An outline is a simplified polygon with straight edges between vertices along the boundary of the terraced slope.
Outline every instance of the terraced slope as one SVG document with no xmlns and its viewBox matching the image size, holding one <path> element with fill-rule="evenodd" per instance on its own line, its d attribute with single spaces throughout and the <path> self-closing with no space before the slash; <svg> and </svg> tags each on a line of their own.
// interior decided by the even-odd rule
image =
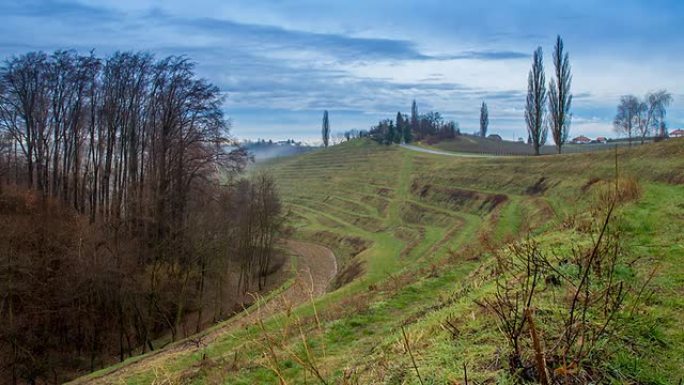
<svg viewBox="0 0 684 385">
<path fill-rule="evenodd" d="M 597 188 L 614 178 L 614 154 L 598 153 L 536 159 L 528 158 L 485 159 L 448 157 L 416 152 L 394 146 L 385 147 L 364 141 L 355 141 L 264 166 L 277 178 L 289 215 L 292 237 L 331 247 L 338 259 L 339 272 L 324 297 L 299 308 L 286 310 L 279 315 L 221 337 L 202 349 L 181 352 L 159 366 L 143 367 L 122 377 L 103 377 L 113 383 L 224 383 L 228 384 L 283 383 L 419 383 L 404 345 L 408 342 L 425 383 L 461 382 L 464 362 L 470 367 L 471 379 L 488 383 L 509 381 L 502 356 L 505 345 L 494 319 L 475 303 L 492 294 L 493 286 L 488 271 L 492 252 L 527 234 L 548 242 L 564 243 L 582 239 L 581 227 L 593 220 L 589 210 Z M 631 247 L 662 265 L 662 272 L 651 281 L 659 293 L 658 302 L 650 303 L 629 336 L 636 344 L 618 348 L 610 363 L 616 377 L 643 383 L 667 383 L 684 375 L 684 332 L 674 326 L 684 315 L 684 271 L 681 229 L 684 225 L 684 142 L 674 141 L 620 152 L 620 174 L 640 178 L 644 193 L 642 199 L 621 209 Z M 648 268 L 638 265 L 626 268 L 635 276 L 643 274 Z M 540 306 L 553 305 L 553 299 L 546 293 Z"/>
</svg>

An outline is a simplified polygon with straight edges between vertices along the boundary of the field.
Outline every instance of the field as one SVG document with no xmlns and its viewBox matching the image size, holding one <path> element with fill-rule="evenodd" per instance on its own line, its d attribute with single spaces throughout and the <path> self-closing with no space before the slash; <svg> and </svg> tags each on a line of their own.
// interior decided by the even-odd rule
<svg viewBox="0 0 684 385">
<path fill-rule="evenodd" d="M 504 354 L 506 343 L 494 315 L 479 305 L 491 297 L 496 289 L 491 273 L 495 255 L 514 242 L 531 239 L 560 255 L 592 243 L 592 230 L 602 221 L 601 193 L 615 181 L 616 154 L 606 151 L 550 157 L 458 158 L 420 153 L 394 146 L 381 146 L 361 139 L 330 148 L 267 163 L 260 168 L 275 175 L 288 211 L 287 221 L 292 238 L 323 245 L 334 251 L 340 269 L 325 297 L 227 334 L 206 345 L 191 343 L 164 360 L 107 375 L 106 370 L 88 378 L 107 383 L 178 383 L 275 384 L 334 383 L 439 384 L 464 382 L 464 366 L 470 380 L 479 383 L 511 383 Z M 678 383 L 684 375 L 684 263 L 684 141 L 673 141 L 617 151 L 619 180 L 633 181 L 639 194 L 616 207 L 622 240 L 632 262 L 619 265 L 619 273 L 627 281 L 648 278 L 647 289 L 627 292 L 626 308 L 635 305 L 631 312 L 615 321 L 623 327 L 611 329 L 615 337 L 601 363 L 600 372 L 617 382 L 652 384 Z M 535 305 L 539 312 L 552 311 L 562 290 L 545 286 Z M 549 333 L 553 325 L 538 326 Z"/>
<path fill-rule="evenodd" d="M 526 143 L 503 140 L 499 140 L 469 135 L 460 135 L 453 139 L 444 140 L 434 143 L 420 143 L 419 145 L 429 148 L 446 151 L 476 154 L 511 155 L 534 155 L 532 147 Z M 629 142 L 623 140 L 606 143 L 572 144 L 571 143 L 565 144 L 563 148 L 563 153 L 582 153 L 606 150 L 610 150 L 616 146 L 623 147 L 629 147 Z M 543 155 L 550 155 L 557 154 L 557 150 L 554 145 L 546 145 L 541 147 L 540 152 Z M 637 146 L 641 143 L 635 139 L 631 145 Z"/>
</svg>

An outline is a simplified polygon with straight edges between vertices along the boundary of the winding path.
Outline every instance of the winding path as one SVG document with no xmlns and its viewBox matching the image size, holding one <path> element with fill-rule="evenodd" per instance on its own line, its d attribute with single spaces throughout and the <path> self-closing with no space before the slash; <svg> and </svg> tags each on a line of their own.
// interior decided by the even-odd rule
<svg viewBox="0 0 684 385">
<path fill-rule="evenodd" d="M 400 147 L 413 151 L 431 154 L 438 155 L 451 156 L 458 157 L 479 158 L 502 157 L 495 155 L 477 154 L 461 153 L 445 151 L 425 148 L 413 145 L 405 144 L 400 144 Z"/>
<path fill-rule="evenodd" d="M 197 351 L 239 328 L 254 324 L 260 319 L 265 319 L 284 310 L 288 307 L 294 307 L 307 302 L 326 293 L 328 285 L 337 273 L 337 264 L 335 256 L 331 250 L 318 244 L 289 240 L 285 244 L 288 249 L 297 256 L 297 270 L 294 282 L 281 293 L 272 297 L 255 309 L 250 308 L 213 328 L 175 343 L 166 347 L 136 358 L 129 362 L 93 376 L 87 376 L 75 380 L 70 384 L 113 384 L 126 383 L 125 378 L 141 372 L 147 371 L 153 367 L 159 367 L 175 356 L 184 355 Z"/>
</svg>

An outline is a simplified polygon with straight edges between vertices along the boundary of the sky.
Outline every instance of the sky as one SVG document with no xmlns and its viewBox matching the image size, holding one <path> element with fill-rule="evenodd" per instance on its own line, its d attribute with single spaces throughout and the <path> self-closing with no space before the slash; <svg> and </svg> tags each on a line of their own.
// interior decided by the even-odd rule
<svg viewBox="0 0 684 385">
<path fill-rule="evenodd" d="M 684 128 L 684 0 L 576 0 L 572 1 L 492 0 L 487 1 L 385 0 L 157 0 L 0 0 L 0 59 L 38 50 L 74 49 L 85 54 L 93 49 L 101 57 L 117 51 L 148 51 L 158 56 L 186 55 L 196 62 L 198 75 L 217 85 L 225 94 L 225 114 L 231 119 L 233 135 L 239 138 L 296 139 L 314 143 L 319 140 L 323 110 L 329 110 L 332 134 L 352 129 L 367 129 L 381 119 L 394 117 L 398 110 L 408 114 L 412 100 L 416 99 L 420 112 L 439 111 L 446 119 L 458 122 L 463 132 L 478 131 L 480 103 L 487 101 L 490 118 L 489 131 L 508 139 L 526 136 L 523 110 L 532 52 L 540 45 L 543 49 L 548 80 L 553 72 L 551 57 L 556 36 L 561 34 L 570 57 L 573 75 L 572 90 L 573 96 L 571 135 L 615 137 L 612 121 L 621 95 L 632 94 L 643 97 L 647 92 L 666 88 L 674 96 L 667 118 L 670 128 Z"/>
</svg>

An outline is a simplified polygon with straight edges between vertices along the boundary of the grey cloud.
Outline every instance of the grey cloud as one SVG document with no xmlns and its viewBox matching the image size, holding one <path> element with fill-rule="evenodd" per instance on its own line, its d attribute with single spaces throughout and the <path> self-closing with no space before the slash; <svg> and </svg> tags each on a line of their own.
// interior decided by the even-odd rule
<svg viewBox="0 0 684 385">
<path fill-rule="evenodd" d="M 413 42 L 393 39 L 353 37 L 340 34 L 320 33 L 287 29 L 275 26 L 243 23 L 223 19 L 207 18 L 186 18 L 168 15 L 158 10 L 146 15 L 147 19 L 154 23 L 172 25 L 176 28 L 191 28 L 197 33 L 204 33 L 213 38 L 222 37 L 237 43 L 243 47 L 250 47 L 256 51 L 266 51 L 271 49 L 284 50 L 304 50 L 318 52 L 323 52 L 337 58 L 348 60 L 429 60 L 434 58 L 420 52 Z"/>
<path fill-rule="evenodd" d="M 5 17 L 10 16 L 48 18 L 54 18 L 56 17 L 78 19 L 91 23 L 94 21 L 109 20 L 113 20 L 122 15 L 119 12 L 99 7 L 96 7 L 70 1 L 54 0 L 27 0 L 23 1 L 8 1 L 0 5 L 0 9 Z"/>
<path fill-rule="evenodd" d="M 530 57 L 530 54 L 521 52 L 513 51 L 467 51 L 460 54 L 444 57 L 450 59 L 463 59 L 486 60 L 501 60 L 522 59 L 526 59 Z"/>
</svg>

